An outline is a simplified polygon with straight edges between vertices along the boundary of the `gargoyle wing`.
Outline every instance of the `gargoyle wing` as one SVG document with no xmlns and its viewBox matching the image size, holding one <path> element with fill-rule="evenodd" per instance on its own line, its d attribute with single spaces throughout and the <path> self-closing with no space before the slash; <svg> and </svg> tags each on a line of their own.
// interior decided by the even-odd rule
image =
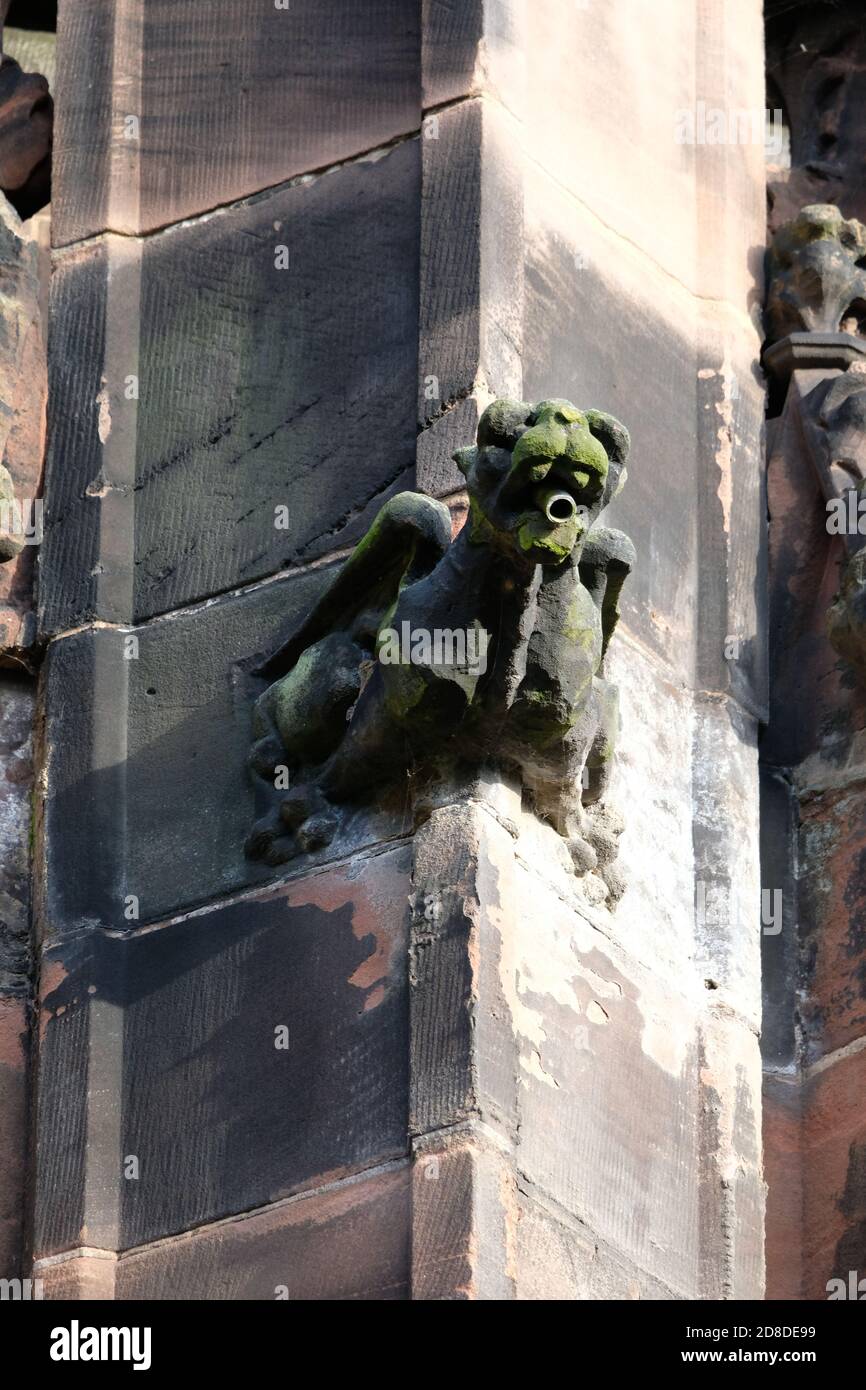
<svg viewBox="0 0 866 1390">
<path fill-rule="evenodd" d="M 420 493 L 404 492 L 395 495 L 383 505 L 369 530 L 340 569 L 296 630 L 255 672 L 273 682 L 294 667 L 302 652 L 330 632 L 339 630 L 348 631 L 360 614 L 367 612 L 376 615 L 377 623 L 393 606 L 402 587 L 428 574 L 448 548 L 451 540 L 451 521 L 448 507 Z"/>
</svg>

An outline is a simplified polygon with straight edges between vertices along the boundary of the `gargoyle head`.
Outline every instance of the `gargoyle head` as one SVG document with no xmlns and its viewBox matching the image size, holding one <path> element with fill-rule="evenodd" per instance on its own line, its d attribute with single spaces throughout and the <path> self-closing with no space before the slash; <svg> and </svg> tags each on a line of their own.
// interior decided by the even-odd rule
<svg viewBox="0 0 866 1390">
<path fill-rule="evenodd" d="M 532 562 L 556 566 L 581 547 L 585 536 L 604 506 L 612 499 L 625 483 L 629 436 L 625 427 L 609 415 L 593 410 L 583 412 L 566 400 L 547 400 L 534 405 L 505 398 L 492 402 L 479 421 L 476 446 L 459 450 L 453 457 L 466 478 L 471 507 L 471 538 Z"/>
<path fill-rule="evenodd" d="M 866 227 L 854 219 L 846 220 L 835 205 L 812 205 L 801 210 L 796 218 L 779 229 L 768 255 L 767 266 L 768 291 L 765 322 L 769 342 L 775 342 L 794 332 L 845 332 L 858 336 L 866 335 Z"/>
</svg>

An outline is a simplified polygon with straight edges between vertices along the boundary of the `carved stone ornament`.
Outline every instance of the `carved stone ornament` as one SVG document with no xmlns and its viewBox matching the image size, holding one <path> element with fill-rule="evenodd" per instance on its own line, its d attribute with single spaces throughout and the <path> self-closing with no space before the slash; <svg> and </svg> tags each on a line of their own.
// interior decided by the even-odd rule
<svg viewBox="0 0 866 1390">
<path fill-rule="evenodd" d="M 793 221 L 780 228 L 768 255 L 767 340 L 763 359 L 770 373 L 783 381 L 799 371 L 805 378 L 802 391 L 789 389 L 784 409 L 798 412 L 800 438 L 811 457 L 827 504 L 829 533 L 840 535 L 848 555 L 840 574 L 840 588 L 828 615 L 828 632 L 835 649 L 848 661 L 866 671 L 866 565 L 862 548 L 866 539 L 866 227 L 854 219 L 845 219 L 834 205 L 815 205 L 803 209 Z M 812 374 L 827 373 L 815 381 Z"/>
<path fill-rule="evenodd" d="M 629 433 L 611 416 L 554 399 L 534 405 L 502 398 L 490 404 L 479 422 L 476 445 L 454 455 L 465 478 L 471 508 L 466 525 L 452 542 L 450 513 L 442 503 L 416 493 L 399 493 L 383 506 L 371 527 L 296 633 L 259 670 L 273 681 L 256 702 L 251 764 L 262 813 L 248 840 L 247 853 L 275 864 L 326 846 L 338 832 L 342 806 L 372 801 L 387 784 L 467 775 L 491 768 L 519 777 L 528 803 L 565 838 L 577 871 L 599 870 L 614 898 L 621 889 L 613 866 L 621 824 L 599 803 L 608 780 L 618 717 L 617 689 L 602 675 L 605 653 L 618 617 L 618 595 L 634 560 L 634 547 L 623 533 L 596 525 L 600 513 L 625 483 Z"/>
<path fill-rule="evenodd" d="M 866 227 L 854 220 L 846 220 L 835 205 L 815 205 L 803 208 L 796 218 L 779 229 L 768 254 L 768 289 L 765 320 L 768 342 L 773 343 L 795 333 L 842 333 L 861 338 L 866 327 Z"/>
</svg>

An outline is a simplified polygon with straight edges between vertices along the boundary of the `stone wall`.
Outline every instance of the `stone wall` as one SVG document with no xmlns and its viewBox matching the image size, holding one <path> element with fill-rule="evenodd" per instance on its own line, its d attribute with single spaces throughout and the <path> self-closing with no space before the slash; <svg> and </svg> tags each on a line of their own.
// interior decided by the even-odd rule
<svg viewBox="0 0 866 1390">
<path fill-rule="evenodd" d="M 50 435 L 38 618 L 46 656 L 42 683 L 36 913 L 40 970 L 33 1256 L 49 1297 L 760 1298 L 763 1284 L 757 900 L 757 725 L 766 712 L 762 579 L 762 385 L 756 369 L 763 241 L 762 148 L 679 142 L 675 131 L 698 101 L 763 110 L 761 10 L 754 0 L 614 6 L 390 0 L 256 8 L 255 18 L 220 0 L 196 13 L 155 0 L 140 19 L 95 0 L 60 4 L 54 177 Z M 613 519 L 633 536 L 639 557 L 610 657 L 624 707 L 615 795 L 627 818 L 621 853 L 628 889 L 616 909 L 566 869 L 558 836 L 526 812 L 514 785 L 483 776 L 415 817 L 408 793 L 358 819 L 336 845 L 280 871 L 243 855 L 254 806 L 246 769 L 257 663 L 283 640 L 388 496 L 410 486 L 450 499 L 459 526 L 462 480 L 450 459 L 493 396 L 565 397 L 614 413 L 632 430 L 632 476 Z"/>
<path fill-rule="evenodd" d="M 33 579 L 39 534 L 37 498 L 40 493 L 45 442 L 46 362 L 42 294 L 48 226 L 42 214 L 23 225 L 0 191 L 0 325 L 3 339 L 0 354 L 0 454 L 6 475 L 2 489 L 4 503 L 13 495 L 20 509 L 19 518 L 32 543 L 24 543 L 20 534 L 7 544 L 16 525 L 14 513 L 3 516 L 3 561 L 0 565 L 0 1005 L 0 1278 L 20 1278 L 25 1254 L 25 1193 L 27 1185 L 29 1031 L 32 1019 L 33 970 L 30 905 L 30 858 L 33 830 L 33 731 L 36 703 L 36 665 Z"/>
<path fill-rule="evenodd" d="M 864 730 L 866 719 L 863 679 L 829 642 L 828 616 L 851 541 L 829 532 L 825 468 L 845 459 L 854 483 L 865 465 L 862 426 L 841 437 L 820 407 L 830 383 L 860 383 L 862 336 L 847 317 L 844 268 L 826 296 L 817 288 L 814 333 L 803 336 L 803 352 L 775 371 L 768 445 L 768 486 L 770 550 L 771 715 L 762 750 L 764 891 L 781 896 L 783 932 L 764 937 L 765 1158 L 768 1184 L 767 1233 L 768 1297 L 826 1300 L 833 1279 L 862 1278 L 866 1268 L 866 1051 L 866 942 L 863 935 L 866 804 L 864 797 Z M 770 101 L 784 110 L 791 134 L 791 168 L 769 170 L 771 230 L 776 230 L 808 204 L 835 205 L 845 218 L 864 218 L 862 101 L 863 37 L 860 6 L 772 6 L 767 35 Z M 808 358 L 810 340 L 827 349 L 822 360 Z M 829 311 L 836 293 L 843 295 L 842 317 Z"/>
</svg>

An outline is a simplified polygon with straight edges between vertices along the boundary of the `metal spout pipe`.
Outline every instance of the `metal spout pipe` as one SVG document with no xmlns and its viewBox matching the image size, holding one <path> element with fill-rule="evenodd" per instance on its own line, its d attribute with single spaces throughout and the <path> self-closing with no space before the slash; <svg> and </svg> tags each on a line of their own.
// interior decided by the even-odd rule
<svg viewBox="0 0 866 1390">
<path fill-rule="evenodd" d="M 573 519 L 577 512 L 577 504 L 569 492 L 562 490 L 550 488 L 540 488 L 536 496 L 537 504 L 551 524 L 558 525 Z"/>
</svg>

